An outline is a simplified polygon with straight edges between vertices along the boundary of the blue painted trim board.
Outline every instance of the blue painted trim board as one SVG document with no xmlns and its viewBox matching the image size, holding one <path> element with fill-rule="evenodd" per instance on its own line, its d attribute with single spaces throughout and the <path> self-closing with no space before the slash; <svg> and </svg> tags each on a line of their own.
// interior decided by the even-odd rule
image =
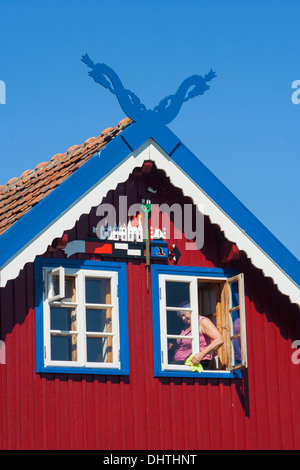
<svg viewBox="0 0 300 470">
<path fill-rule="evenodd" d="M 198 379 L 205 378 L 221 378 L 225 379 L 238 378 L 242 378 L 242 371 L 240 370 L 229 372 L 207 372 L 205 371 L 201 373 L 184 371 L 162 370 L 161 365 L 161 352 L 160 329 L 159 287 L 159 274 L 181 275 L 188 276 L 208 276 L 212 278 L 218 278 L 220 277 L 226 279 L 235 276 L 238 272 L 234 269 L 209 268 L 165 265 L 152 265 L 151 270 L 152 309 L 153 321 L 153 344 L 154 366 L 154 375 L 158 377 L 186 377 Z"/>
<path fill-rule="evenodd" d="M 93 374 L 108 375 L 129 375 L 129 353 L 128 330 L 127 293 L 127 267 L 126 263 L 73 260 L 44 258 L 37 258 L 35 262 L 35 306 L 36 328 L 36 373 L 43 373 Z M 121 367 L 118 369 L 79 367 L 74 367 L 44 366 L 44 338 L 43 315 L 43 276 L 42 269 L 47 266 L 61 266 L 78 269 L 102 270 L 118 272 L 119 315 L 120 360 Z"/>
</svg>

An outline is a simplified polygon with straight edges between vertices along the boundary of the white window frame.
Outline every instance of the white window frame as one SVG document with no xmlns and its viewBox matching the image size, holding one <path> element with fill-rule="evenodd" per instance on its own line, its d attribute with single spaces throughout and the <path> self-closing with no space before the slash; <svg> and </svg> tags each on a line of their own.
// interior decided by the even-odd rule
<svg viewBox="0 0 300 470">
<path fill-rule="evenodd" d="M 43 267 L 44 287 L 43 311 L 44 339 L 44 366 L 64 367 L 71 368 L 112 369 L 120 369 L 120 346 L 119 323 L 118 281 L 118 273 L 113 271 L 83 269 L 63 268 L 63 271 L 58 268 L 48 267 Z M 77 360 L 73 361 L 61 361 L 51 359 L 51 333 L 56 332 L 50 329 L 50 306 L 70 307 L 77 309 L 77 330 L 71 333 L 58 330 L 57 334 L 61 335 L 66 334 L 77 335 Z M 90 304 L 86 303 L 85 294 L 85 278 L 105 278 L 111 280 L 111 304 Z M 87 336 L 92 337 L 112 337 L 112 350 L 113 358 L 112 362 L 87 362 Z M 85 308 L 111 308 L 111 318 L 112 332 L 86 332 L 86 317 Z M 65 301 L 61 296 L 64 291 L 61 287 L 61 283 L 65 283 L 65 276 L 74 276 L 75 280 L 76 298 L 75 302 Z M 52 275 L 59 273 L 60 288 L 60 296 L 52 296 Z"/>
<path fill-rule="evenodd" d="M 160 274 L 159 277 L 160 305 L 160 314 L 161 352 L 162 358 L 161 362 L 162 370 L 178 370 L 189 371 L 190 369 L 188 365 L 168 364 L 168 339 L 172 339 L 183 338 L 179 335 L 167 335 L 167 310 L 181 311 L 183 307 L 170 307 L 166 305 L 166 282 L 181 282 L 190 284 L 190 308 L 186 308 L 187 311 L 191 311 L 191 330 L 194 335 L 184 337 L 192 339 L 192 354 L 195 354 L 199 352 L 199 331 L 198 308 L 198 294 L 197 292 L 199 276 L 168 274 Z M 201 280 L 212 280 L 205 278 L 201 278 Z M 220 278 L 220 281 L 224 281 L 224 278 Z"/>
<path fill-rule="evenodd" d="M 180 335 L 167 335 L 167 310 L 174 310 L 179 311 L 183 308 L 166 306 L 166 281 L 190 283 L 190 309 L 185 309 L 192 311 L 192 321 L 191 326 L 193 334 L 193 338 L 199 338 L 198 303 L 198 281 L 217 282 L 225 284 L 226 294 L 226 299 L 224 308 L 227 309 L 226 318 L 226 324 L 221 324 L 222 332 L 226 339 L 224 348 L 227 347 L 228 361 L 227 370 L 206 371 L 210 373 L 226 374 L 247 367 L 246 325 L 245 316 L 244 281 L 244 277 L 242 273 L 230 278 L 214 276 L 186 275 L 175 274 L 171 273 L 165 274 L 158 274 L 159 302 L 160 338 L 161 354 L 161 372 L 176 371 L 188 372 L 190 370 L 189 366 L 177 364 L 168 364 L 168 339 L 182 338 Z M 232 342 L 234 338 L 232 330 L 231 318 L 230 313 L 239 309 L 240 320 L 240 333 L 242 357 L 240 364 L 235 364 Z M 232 306 L 231 291 L 230 285 L 236 282 L 238 283 L 238 293 L 239 301 L 238 306 Z M 195 354 L 199 352 L 199 341 L 192 340 L 192 353 Z"/>
<path fill-rule="evenodd" d="M 60 266 L 49 270 L 47 274 L 48 294 L 48 300 L 51 301 L 60 300 L 64 298 L 65 296 L 65 271 L 64 267 Z M 54 285 L 53 276 L 54 276 L 57 275 L 59 279 L 59 291 L 57 295 L 54 294 Z"/>
<path fill-rule="evenodd" d="M 228 346 L 229 350 L 229 366 L 230 370 L 236 370 L 248 367 L 247 351 L 246 338 L 246 330 L 245 307 L 244 284 L 244 277 L 243 273 L 242 273 L 226 280 L 227 287 L 228 291 L 228 314 L 230 318 L 233 311 L 239 310 L 240 328 L 240 333 L 237 335 L 234 334 L 232 321 L 229 324 L 229 335 L 228 342 L 231 346 Z M 241 361 L 236 365 L 234 358 L 234 354 L 233 341 L 235 337 L 240 337 L 241 357 Z M 235 283 L 239 284 L 238 285 L 238 305 L 233 305 L 232 299 L 232 295 L 231 284 Z"/>
</svg>

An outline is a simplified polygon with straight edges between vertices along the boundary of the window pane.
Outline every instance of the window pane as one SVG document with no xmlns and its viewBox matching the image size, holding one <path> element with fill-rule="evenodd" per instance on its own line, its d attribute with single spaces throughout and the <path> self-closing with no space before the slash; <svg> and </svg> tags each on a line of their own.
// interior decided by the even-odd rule
<svg viewBox="0 0 300 470">
<path fill-rule="evenodd" d="M 198 282 L 198 289 L 199 309 L 199 313 L 202 315 L 208 316 L 212 315 L 216 313 L 216 285 L 206 282 Z"/>
<path fill-rule="evenodd" d="M 190 303 L 190 295 L 189 288 L 190 284 L 185 282 L 180 282 L 166 281 L 166 305 L 169 307 L 180 307 L 186 305 Z"/>
<path fill-rule="evenodd" d="M 65 292 L 64 301 L 76 302 L 75 287 L 75 277 L 71 276 L 67 276 L 69 277 L 65 277 Z M 51 296 L 56 296 L 60 295 L 59 275 L 57 274 L 53 274 L 52 277 L 52 291 Z"/>
<path fill-rule="evenodd" d="M 241 361 L 241 341 L 240 336 L 239 337 L 232 339 L 232 356 L 234 361 L 234 365 L 239 364 Z M 231 336 L 238 335 L 241 333 L 240 328 L 240 319 L 239 310 L 236 310 L 232 312 L 231 313 L 232 324 L 231 329 Z"/>
<path fill-rule="evenodd" d="M 51 330 L 60 330 L 69 331 L 77 329 L 75 328 L 76 315 L 75 310 L 71 308 L 55 307 L 50 307 L 50 326 Z"/>
<path fill-rule="evenodd" d="M 85 282 L 86 290 L 86 302 L 88 303 L 107 304 L 111 303 L 110 286 L 110 279 L 100 279 L 86 278 Z"/>
<path fill-rule="evenodd" d="M 66 277 L 65 280 L 65 296 L 64 301 L 74 302 L 76 301 L 75 288 L 75 277 Z"/>
<path fill-rule="evenodd" d="M 69 361 L 76 360 L 76 337 L 69 336 L 51 335 L 51 360 L 64 361 Z"/>
<path fill-rule="evenodd" d="M 233 355 L 234 361 L 234 365 L 240 364 L 241 362 L 241 341 L 239 336 L 238 338 L 236 338 L 232 341 Z"/>
<path fill-rule="evenodd" d="M 59 295 L 59 277 L 58 275 L 54 275 L 52 276 L 53 282 L 53 294 L 51 295 L 55 296 Z"/>
<path fill-rule="evenodd" d="M 184 364 L 184 361 L 189 357 L 192 352 L 192 340 L 185 337 L 183 337 L 179 339 L 168 339 L 168 363 L 171 364 Z"/>
<path fill-rule="evenodd" d="M 170 335 L 180 335 L 182 330 L 186 328 L 188 325 L 188 323 L 184 323 L 183 319 L 187 321 L 191 314 L 191 312 L 167 310 L 167 334 Z"/>
<path fill-rule="evenodd" d="M 112 332 L 111 325 L 111 309 L 94 309 L 86 308 L 86 328 L 87 332 Z"/>
<path fill-rule="evenodd" d="M 238 281 L 237 281 L 230 283 L 230 291 L 231 303 L 230 308 L 233 308 L 238 306 L 239 305 L 238 290 Z"/>
<path fill-rule="evenodd" d="M 167 347 L 168 353 L 168 364 L 172 364 L 174 360 L 174 355 L 177 347 L 177 343 L 176 339 L 168 339 L 167 342 L 168 349 Z"/>
<path fill-rule="evenodd" d="M 231 324 L 230 333 L 231 336 L 235 335 L 240 334 L 240 318 L 239 309 L 238 309 L 231 312 L 230 313 Z"/>
<path fill-rule="evenodd" d="M 97 338 L 87 337 L 87 362 L 101 362 L 108 363 L 112 362 L 112 348 L 111 344 L 112 340 L 111 338 Z"/>
</svg>

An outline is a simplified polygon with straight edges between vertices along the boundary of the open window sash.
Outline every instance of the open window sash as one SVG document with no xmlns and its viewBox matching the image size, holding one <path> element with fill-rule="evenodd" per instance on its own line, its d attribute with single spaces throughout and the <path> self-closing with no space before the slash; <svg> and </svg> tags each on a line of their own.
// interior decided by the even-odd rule
<svg viewBox="0 0 300 470">
<path fill-rule="evenodd" d="M 189 276 L 174 275 L 170 276 L 160 275 L 159 280 L 160 309 L 161 315 L 161 366 L 163 370 L 187 370 L 190 368 L 185 365 L 172 364 L 169 360 L 168 356 L 169 346 L 169 341 L 175 341 L 178 339 L 182 339 L 180 332 L 176 333 L 168 331 L 168 319 L 167 321 L 168 312 L 172 312 L 176 315 L 177 311 L 182 311 L 183 307 L 179 307 L 178 304 L 168 304 L 167 297 L 167 283 L 176 284 L 180 290 L 180 285 L 188 286 L 188 296 L 184 298 L 191 306 L 183 308 L 191 313 L 191 331 L 184 338 L 191 341 L 192 354 L 195 354 L 199 352 L 199 327 L 197 295 L 197 277 L 193 278 Z"/>
<path fill-rule="evenodd" d="M 49 272 L 48 273 L 48 279 L 47 300 L 50 302 L 62 300 L 65 296 L 65 268 L 61 266 L 60 266 L 56 268 L 55 268 Z"/>
<path fill-rule="evenodd" d="M 244 291 L 244 278 L 243 274 L 240 274 L 231 278 L 227 279 L 225 286 L 225 303 L 222 318 L 223 316 L 223 331 L 225 338 L 227 354 L 227 369 L 232 370 L 242 369 L 247 367 L 246 329 L 245 314 Z"/>
</svg>

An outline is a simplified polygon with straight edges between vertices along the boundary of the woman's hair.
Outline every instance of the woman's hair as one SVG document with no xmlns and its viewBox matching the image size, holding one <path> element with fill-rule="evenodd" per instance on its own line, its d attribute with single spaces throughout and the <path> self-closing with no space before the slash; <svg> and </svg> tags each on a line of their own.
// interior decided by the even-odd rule
<svg viewBox="0 0 300 470">
<path fill-rule="evenodd" d="M 178 306 L 183 308 L 179 311 L 177 311 L 177 315 L 180 316 L 182 312 L 186 309 L 189 309 L 190 307 L 190 303 L 186 300 L 181 302 L 180 302 Z"/>
</svg>

